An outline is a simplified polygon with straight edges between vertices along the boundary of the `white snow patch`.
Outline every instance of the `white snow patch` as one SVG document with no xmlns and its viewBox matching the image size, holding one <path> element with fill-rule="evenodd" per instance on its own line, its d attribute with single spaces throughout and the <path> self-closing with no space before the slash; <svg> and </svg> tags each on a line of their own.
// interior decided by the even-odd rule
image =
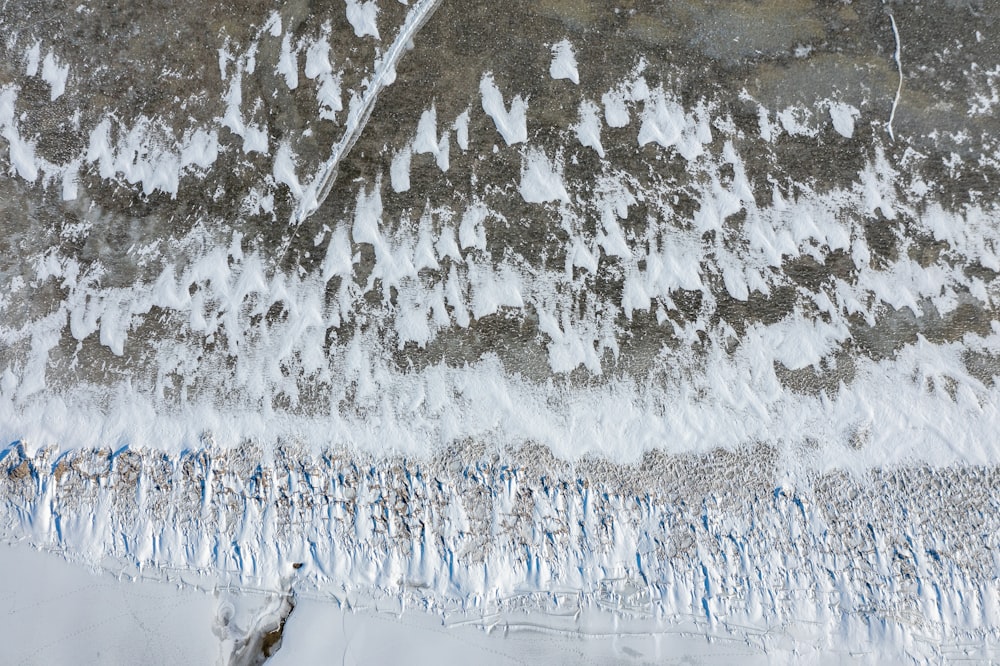
<svg viewBox="0 0 1000 666">
<path fill-rule="evenodd" d="M 436 110 L 433 104 L 430 109 L 423 111 L 419 120 L 413 145 L 413 153 L 418 154 L 430 153 L 437 155 L 438 148 Z"/>
<path fill-rule="evenodd" d="M 40 59 L 40 52 L 41 44 L 39 41 L 35 41 L 25 52 L 25 56 L 26 68 L 25 72 L 28 77 L 37 75 Z"/>
<path fill-rule="evenodd" d="M 569 197 L 562 180 L 561 165 L 553 164 L 540 149 L 529 148 L 523 158 L 519 192 L 526 203 L 543 203 L 553 201 L 569 202 Z"/>
<path fill-rule="evenodd" d="M 606 155 L 600 140 L 601 131 L 601 122 L 599 114 L 600 109 L 595 103 L 589 100 L 584 100 L 580 106 L 578 123 L 573 126 L 578 140 L 582 146 L 593 148 L 602 159 Z"/>
<path fill-rule="evenodd" d="M 276 11 L 272 11 L 263 27 L 272 37 L 280 36 L 282 32 L 282 20 L 280 14 Z"/>
<path fill-rule="evenodd" d="M 258 152 L 265 155 L 269 153 L 269 135 L 266 128 L 261 128 L 254 125 L 249 125 L 244 128 L 242 151 L 247 154 L 251 152 Z"/>
<path fill-rule="evenodd" d="M 286 141 L 281 143 L 276 153 L 273 165 L 273 175 L 277 183 L 285 184 L 296 198 L 302 197 L 302 187 L 296 174 L 295 158 L 289 143 Z"/>
<path fill-rule="evenodd" d="M 291 42 L 292 37 L 291 33 L 286 33 L 282 41 L 281 49 L 275 72 L 284 77 L 286 84 L 289 89 L 295 89 L 298 85 L 298 62 L 297 60 L 298 48 L 293 49 Z"/>
<path fill-rule="evenodd" d="M 312 43 L 306 51 L 306 56 L 304 70 L 305 76 L 309 79 L 315 79 L 324 74 L 332 73 L 333 69 L 330 63 L 329 58 L 330 44 L 325 36 Z"/>
<path fill-rule="evenodd" d="M 809 124 L 812 118 L 812 114 L 808 109 L 796 106 L 791 106 L 782 110 L 777 113 L 777 118 L 785 132 L 793 136 L 803 136 L 814 137 L 818 134 L 818 130 Z"/>
<path fill-rule="evenodd" d="M 215 131 L 209 132 L 199 129 L 187 135 L 181 147 L 180 156 L 180 165 L 182 169 L 191 166 L 195 166 L 206 169 L 213 165 L 217 158 L 219 151 L 218 136 Z"/>
<path fill-rule="evenodd" d="M 457 116 L 452 126 L 456 133 L 456 140 L 460 148 L 464 151 L 468 150 L 469 144 L 468 127 L 470 118 L 468 109 Z"/>
<path fill-rule="evenodd" d="M 639 146 L 654 142 L 665 148 L 674 148 L 688 161 L 695 159 L 703 153 L 703 145 L 711 141 L 711 131 L 707 111 L 700 104 L 693 113 L 686 113 L 677 100 L 659 87 L 646 95 L 642 117 L 642 122 L 638 136 Z"/>
<path fill-rule="evenodd" d="M 567 79 L 571 81 L 575 84 L 579 84 L 579 76 L 574 52 L 570 42 L 564 39 L 552 46 L 552 59 L 550 65 L 549 71 L 551 78 L 556 80 L 563 79 Z"/>
<path fill-rule="evenodd" d="M 79 169 L 82 161 L 78 159 L 66 165 L 63 171 L 61 183 L 61 193 L 63 201 L 71 201 L 76 199 L 78 195 L 78 191 Z"/>
<path fill-rule="evenodd" d="M 627 126 L 631 120 L 626 102 L 624 91 L 616 90 L 605 92 L 602 97 L 602 101 L 605 112 L 605 119 L 610 128 L 621 128 Z"/>
<path fill-rule="evenodd" d="M 350 239 L 345 225 L 338 225 L 331 237 L 324 260 L 322 270 L 322 278 L 324 283 L 328 282 L 332 277 L 337 276 L 346 278 L 353 275 L 354 265 L 354 260 L 352 255 Z"/>
<path fill-rule="evenodd" d="M 459 240 L 462 249 L 476 248 L 485 251 L 487 246 L 484 223 L 488 216 L 489 210 L 484 203 L 478 202 L 468 208 L 462 218 L 459 230 Z"/>
<path fill-rule="evenodd" d="M 506 108 L 501 92 L 495 83 L 491 73 L 486 73 L 481 80 L 480 87 L 482 98 L 482 107 L 485 113 L 490 116 L 508 146 L 527 141 L 526 111 L 527 103 L 518 95 L 512 100 L 510 110 Z"/>
<path fill-rule="evenodd" d="M 373 37 L 378 41 L 380 38 L 376 20 L 378 12 L 377 2 L 373 0 L 362 1 L 358 0 L 346 0 L 346 12 L 347 18 L 354 30 L 355 35 L 360 38 L 367 36 Z"/>
<path fill-rule="evenodd" d="M 38 178 L 39 168 L 36 159 L 34 142 L 24 140 L 20 135 L 15 121 L 17 90 L 14 86 L 7 86 L 0 90 L 0 136 L 7 140 L 9 147 L 9 157 L 11 165 L 19 176 L 28 182 L 33 182 Z"/>
<path fill-rule="evenodd" d="M 390 168 L 390 180 L 392 188 L 396 192 L 404 192 L 410 190 L 410 171 L 412 151 L 411 146 L 408 145 L 399 150 L 393 158 Z"/>
<path fill-rule="evenodd" d="M 61 64 L 51 50 L 46 56 L 42 64 L 42 70 L 41 75 L 43 80 L 49 84 L 51 88 L 50 100 L 54 101 L 64 93 L 69 71 L 69 64 Z"/>
<path fill-rule="evenodd" d="M 317 95 L 317 99 L 320 105 L 320 117 L 327 120 L 336 120 L 336 113 L 343 110 L 341 83 L 341 79 L 339 75 L 325 74 L 320 76 L 320 85 Z"/>
<path fill-rule="evenodd" d="M 853 106 L 845 103 L 838 102 L 834 102 L 829 105 L 829 112 L 835 131 L 847 138 L 851 138 L 854 132 L 855 118 L 860 116 L 859 110 Z"/>
<path fill-rule="evenodd" d="M 436 162 L 439 168 L 443 172 L 447 172 L 450 166 L 450 133 L 445 131 L 442 135 L 438 145 L 436 156 Z"/>
</svg>

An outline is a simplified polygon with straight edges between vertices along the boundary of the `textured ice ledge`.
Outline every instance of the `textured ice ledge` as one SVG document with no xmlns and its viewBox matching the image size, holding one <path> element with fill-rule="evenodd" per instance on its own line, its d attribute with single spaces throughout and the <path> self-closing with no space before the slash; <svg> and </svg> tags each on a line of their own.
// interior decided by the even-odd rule
<svg viewBox="0 0 1000 666">
<path fill-rule="evenodd" d="M 253 450 L 188 452 L 176 457 L 145 451 L 41 451 L 32 456 L 14 444 L 0 458 L 3 532 L 93 563 L 111 560 L 149 572 L 194 570 L 224 575 L 247 586 L 283 590 L 294 571 L 297 591 L 347 602 L 370 596 L 445 612 L 465 612 L 481 618 L 536 610 L 566 631 L 584 630 L 576 620 L 604 607 L 633 620 L 650 619 L 660 629 L 681 623 L 763 639 L 764 632 L 806 623 L 822 643 L 874 641 L 883 650 L 903 650 L 912 656 L 940 656 L 940 646 L 959 637 L 977 644 L 994 642 L 1000 605 L 997 553 L 998 471 L 994 468 L 900 469 L 853 476 L 837 472 L 793 481 L 782 477 L 776 451 L 766 448 L 692 456 L 648 455 L 635 467 L 590 460 L 571 465 L 531 446 L 502 456 L 469 446 L 425 462 L 367 459 L 332 450 L 318 457 L 281 446 L 268 458 Z"/>
</svg>

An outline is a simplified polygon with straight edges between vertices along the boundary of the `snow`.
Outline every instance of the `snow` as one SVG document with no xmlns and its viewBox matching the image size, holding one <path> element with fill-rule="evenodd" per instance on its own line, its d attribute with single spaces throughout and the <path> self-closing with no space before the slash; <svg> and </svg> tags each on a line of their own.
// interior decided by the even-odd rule
<svg viewBox="0 0 1000 666">
<path fill-rule="evenodd" d="M 605 119 L 610 128 L 619 128 L 627 126 L 630 122 L 630 118 L 624 95 L 621 91 L 609 91 L 602 96 L 602 101 L 605 111 Z"/>
<path fill-rule="evenodd" d="M 459 242 L 462 249 L 476 248 L 486 250 L 486 240 L 485 229 L 483 225 L 488 216 L 489 209 L 479 201 L 464 212 L 459 229 Z"/>
<path fill-rule="evenodd" d="M 580 82 L 575 55 L 571 43 L 567 40 L 562 40 L 552 46 L 552 59 L 549 70 L 550 77 L 555 80 L 563 79 L 567 79 L 576 84 Z"/>
<path fill-rule="evenodd" d="M 480 91 L 482 98 L 482 107 L 484 111 L 493 121 L 498 131 L 508 146 L 527 141 L 527 132 L 526 119 L 527 103 L 517 94 L 511 102 L 509 112 L 505 105 L 502 94 L 494 81 L 492 74 L 488 73 L 482 77 L 480 84 Z"/>
<path fill-rule="evenodd" d="M 469 149 L 469 137 L 468 133 L 469 117 L 469 111 L 467 110 L 458 115 L 452 126 L 456 133 L 456 140 L 461 150 L 466 151 Z"/>
<path fill-rule="evenodd" d="M 413 143 L 413 152 L 417 154 L 429 153 L 437 155 L 438 148 L 436 111 L 433 106 L 423 112 L 417 125 L 416 136 Z"/>
<path fill-rule="evenodd" d="M 24 57 L 26 65 L 25 72 L 26 76 L 35 76 L 38 72 L 40 57 L 41 42 L 35 41 L 26 51 Z"/>
<path fill-rule="evenodd" d="M 411 158 L 413 151 L 411 146 L 408 145 L 398 151 L 393 158 L 390 168 L 390 182 L 392 187 L 395 192 L 404 192 L 410 190 L 410 172 Z"/>
<path fill-rule="evenodd" d="M 441 618 L 501 629 L 516 651 L 553 649 L 519 631 L 532 624 L 568 642 L 605 630 L 651 659 L 667 658 L 678 635 L 715 635 L 759 657 L 839 631 L 853 645 L 879 622 L 864 623 L 853 609 L 873 603 L 851 580 L 794 563 L 747 553 L 741 534 L 766 534 L 765 519 L 826 540 L 818 513 L 781 511 L 781 492 L 764 488 L 775 515 L 745 507 L 724 516 L 736 524 L 749 513 L 757 523 L 713 532 L 735 558 L 697 557 L 703 573 L 656 554 L 655 535 L 687 533 L 654 528 L 673 505 L 649 504 L 640 527 L 612 527 L 607 545 L 587 508 L 599 493 L 567 499 L 576 478 L 539 490 L 526 475 L 484 488 L 498 517 L 488 531 L 469 503 L 448 501 L 427 518 L 427 537 L 373 536 L 368 526 L 408 515 L 382 506 L 388 461 L 405 460 L 445 486 L 484 472 L 447 475 L 427 461 L 452 460 L 455 443 L 473 442 L 503 459 L 528 442 L 573 468 L 595 458 L 612 465 L 739 453 L 758 441 L 773 447 L 782 488 L 843 469 L 860 477 L 897 466 L 963 469 L 997 462 L 1000 389 L 969 368 L 970 354 L 993 358 L 1000 350 L 1000 324 L 988 321 L 953 340 L 929 327 L 883 356 L 855 354 L 850 341 L 858 327 L 933 322 L 969 307 L 990 313 L 997 287 L 969 265 L 1000 271 L 998 209 L 985 198 L 956 210 L 935 199 L 937 183 L 917 184 L 877 137 L 857 175 L 829 188 L 768 178 L 744 152 L 763 148 L 708 101 L 683 104 L 669 77 L 630 75 L 591 91 L 568 87 L 562 126 L 527 136 L 527 90 L 500 90 L 501 72 L 475 73 L 457 108 L 427 93 L 395 142 L 364 157 L 374 171 L 336 189 L 346 212 L 303 224 L 298 240 L 315 256 L 292 270 L 259 248 L 242 213 L 281 210 L 287 192 L 296 208 L 291 235 L 320 202 L 433 4 L 425 0 L 411 9 L 391 44 L 354 72 L 332 56 L 328 30 L 285 32 L 276 13 L 264 27 L 280 80 L 323 120 L 343 111 L 341 85 L 348 86 L 349 109 L 339 120 L 270 142 L 280 125 L 250 124 L 260 102 L 249 97 L 255 50 L 219 49 L 219 87 L 208 98 L 225 111 L 201 125 L 171 125 L 158 117 L 103 115 L 80 129 L 86 148 L 52 165 L 22 113 L 16 82 L 0 89 L 0 135 L 7 144 L 7 173 L 63 198 L 75 216 L 96 208 L 87 189 L 97 176 L 136 193 L 176 195 L 225 161 L 260 152 L 260 180 L 235 195 L 233 217 L 147 250 L 140 226 L 172 221 L 90 213 L 125 245 L 115 249 L 142 271 L 126 281 L 63 250 L 81 233 L 67 223 L 60 242 L 29 255 L 0 298 L 1 308 L 52 292 L 43 315 L 3 320 L 0 345 L 13 351 L 0 369 L 0 436 L 10 445 L 0 459 L 35 456 L 25 498 L 11 494 L 3 518 L 10 532 L 94 563 L 113 556 L 155 572 L 183 566 L 234 572 L 275 588 L 292 557 L 316 569 L 287 628 L 293 640 L 283 657 L 295 661 L 320 651 L 376 660 L 398 658 L 388 633 L 413 642 L 410 659 L 453 645 L 456 659 L 480 659 L 480 633 L 456 629 L 432 646 L 410 632 L 441 638 Z M 203 465 L 205 481 L 195 509 L 164 500 L 176 513 L 158 513 L 149 464 L 126 493 L 88 476 L 96 501 L 73 514 L 71 489 L 56 478 L 60 455 L 114 445 L 108 466 L 159 451 L 179 484 L 186 466 Z M 852 136 L 862 112 L 845 102 L 771 109 L 751 105 L 761 138 Z M 292 464 L 254 487 L 249 480 L 285 453 L 274 442 L 294 448 L 295 461 L 321 461 L 331 450 L 379 482 L 346 484 L 334 474 L 320 483 Z M 46 81 L 53 99 L 72 100 L 83 84 L 66 89 L 69 65 L 29 40 L 12 56 Z M 945 573 L 960 601 L 915 600 L 919 613 L 944 627 L 963 597 L 995 605 L 995 590 Z M 783 269 L 793 261 L 821 265 L 834 255 L 847 268 L 817 285 L 796 283 Z M 790 288 L 795 306 L 775 319 L 728 318 Z M 247 498 L 265 485 L 293 496 L 287 525 Z M 215 638 L 233 651 L 246 628 L 273 621 L 281 604 L 274 600 Z M 656 600 L 608 623 L 588 615 L 588 603 L 616 605 L 629 596 Z M 674 617 L 695 610 L 705 618 L 665 637 L 635 616 Z M 572 44 L 554 45 L 549 75 L 579 83 Z M 476 81 L 482 108 L 510 149 L 490 151 L 492 130 L 470 144 L 469 123 L 489 122 L 476 111 Z M 212 527 L 188 528 L 180 518 L 214 516 L 228 487 L 242 503 Z M 377 37 L 375 4 L 354 2 L 358 38 Z M 889 258 L 869 244 L 872 225 L 888 225 L 901 247 Z M 261 465 L 229 474 L 221 460 L 259 444 Z M 537 496 L 519 535 L 502 531 L 527 489 Z M 626 148 L 665 167 L 638 175 L 615 161 Z M 939 260 L 918 255 L 909 232 L 946 246 Z M 889 644 L 909 646 L 916 630 L 885 621 Z M 328 161 L 311 161 L 310 136 L 334 143 Z M 513 599 L 558 609 L 550 614 L 516 616 Z M 111 518 L 114 503 L 135 497 L 134 522 Z M 613 523 L 650 499 L 623 493 Z M 509 350 L 492 341 L 505 325 L 521 327 Z M 296 514 L 321 497 L 342 497 L 311 516 Z M 993 625 L 993 610 L 966 609 L 973 624 Z M 424 184 L 434 179 L 461 190 L 452 200 Z M 510 238 L 534 243 L 541 259 L 520 255 Z M 727 632 L 746 619 L 755 644 Z M 757 574 L 753 595 L 731 592 Z M 372 495 L 348 509 L 347 492 Z M 705 493 L 705 523 L 719 497 Z M 885 598 L 908 600 L 908 591 L 895 587 Z M 366 607 L 359 589 L 383 595 Z M 600 661 L 614 661 L 628 652 L 600 652 Z M 749 618 L 726 613 L 744 602 Z M 825 441 L 800 452 L 817 432 Z M 566 516 L 565 533 L 547 526 Z M 839 553 L 822 562 L 838 571 Z M 821 390 L 807 384 L 826 373 Z M 692 176 L 679 187 L 677 169 Z"/>
<path fill-rule="evenodd" d="M 279 147 L 276 153 L 273 164 L 273 174 L 276 182 L 287 186 L 294 196 L 301 196 L 302 191 L 302 187 L 296 174 L 295 158 L 288 142 L 283 142 Z"/>
<path fill-rule="evenodd" d="M 282 33 L 282 20 L 280 14 L 276 11 L 272 11 L 264 25 L 264 30 L 267 30 L 272 37 L 279 37 Z"/>
<path fill-rule="evenodd" d="M 64 93 L 69 71 L 69 64 L 61 64 L 51 51 L 46 56 L 42 64 L 42 70 L 41 75 L 43 80 L 50 85 L 51 89 L 50 100 L 55 101 Z"/>
<path fill-rule="evenodd" d="M 373 37 L 378 41 L 380 38 L 376 20 L 378 12 L 378 8 L 376 0 L 346 0 L 346 12 L 347 18 L 353 29 L 356 36 L 360 38 L 367 36 Z"/>
<path fill-rule="evenodd" d="M 777 113 L 777 119 L 782 129 L 790 135 L 795 136 L 801 136 L 814 137 L 819 132 L 816 128 L 810 124 L 812 117 L 812 113 L 809 109 L 799 106 L 791 106 L 783 109 Z M 765 132 L 762 127 L 762 134 Z"/>
<path fill-rule="evenodd" d="M 526 151 L 523 163 L 519 191 L 525 202 L 530 203 L 544 203 L 554 201 L 569 202 L 569 197 L 562 180 L 560 165 L 554 163 L 539 149 L 530 148 Z"/>
<path fill-rule="evenodd" d="M 291 41 L 292 37 L 290 33 L 286 33 L 283 38 L 278 62 L 275 69 L 275 73 L 283 76 L 287 86 L 291 90 L 297 89 L 298 84 L 298 50 L 292 48 Z"/>
<path fill-rule="evenodd" d="M 318 80 L 317 100 L 320 110 L 320 117 L 327 120 L 336 120 L 336 113 L 343 110 L 341 83 L 341 75 L 335 74 L 329 59 L 330 46 L 327 37 L 323 36 L 315 42 L 307 49 L 304 72 L 306 77 L 311 80 Z"/>
<path fill-rule="evenodd" d="M 314 79 L 325 74 L 329 74 L 333 72 L 332 66 L 329 60 L 330 44 L 325 36 L 312 43 L 306 51 L 306 57 L 304 69 L 305 76 L 309 79 Z"/>
<path fill-rule="evenodd" d="M 829 112 L 835 131 L 847 138 L 852 138 L 854 131 L 855 118 L 859 117 L 860 113 L 856 108 L 848 104 L 837 102 L 829 104 Z"/>
<path fill-rule="evenodd" d="M 15 663 L 213 663 L 220 657 L 220 644 L 212 631 L 217 605 L 211 595 L 171 582 L 152 580 L 124 581 L 107 573 L 94 572 L 51 553 L 35 551 L 23 545 L 0 544 L 0 569 L 17 574 L 0 576 L 0 609 L 5 619 L 0 633 L 5 645 L 5 660 Z"/>
<path fill-rule="evenodd" d="M 599 114 L 599 107 L 591 101 L 585 100 L 580 104 L 579 120 L 574 128 L 578 140 L 582 146 L 593 148 L 602 159 L 605 154 L 600 138 L 601 132 L 601 122 Z"/>
</svg>

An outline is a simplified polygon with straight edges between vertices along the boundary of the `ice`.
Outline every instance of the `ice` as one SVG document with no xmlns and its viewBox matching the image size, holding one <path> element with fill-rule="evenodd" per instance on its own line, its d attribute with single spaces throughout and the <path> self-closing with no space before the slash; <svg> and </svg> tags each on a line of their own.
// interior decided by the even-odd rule
<svg viewBox="0 0 1000 666">
<path fill-rule="evenodd" d="M 177 663 L 212 663 L 220 657 L 220 644 L 211 631 L 217 605 L 211 594 L 159 580 L 123 581 L 107 572 L 94 572 L 83 566 L 69 563 L 57 554 L 35 551 L 23 545 L 4 545 L 0 546 L 0 561 L 5 571 L 18 571 L 18 576 L 6 576 L 0 584 L 0 597 L 7 620 L 3 634 L 10 639 L 7 658 L 22 663 L 133 663 L 150 660 Z"/>
<path fill-rule="evenodd" d="M 0 44 L 11 66 L 0 93 L 4 265 L 0 269 L 0 534 L 132 576 L 219 576 L 215 641 L 227 655 L 247 656 L 282 617 L 295 641 L 283 655 L 396 658 L 385 638 L 350 647 L 390 612 L 397 628 L 447 622 L 445 637 L 465 636 L 494 637 L 524 660 L 552 655 L 525 633 L 534 628 L 569 644 L 604 635 L 638 653 L 597 650 L 595 661 L 666 660 L 678 636 L 694 636 L 729 656 L 794 661 L 860 652 L 882 661 L 943 661 L 957 641 L 991 641 L 996 623 L 995 549 L 988 509 L 998 461 L 1000 322 L 998 206 L 988 187 L 1000 166 L 992 140 L 995 73 L 971 38 L 912 55 L 892 137 L 882 131 L 897 80 L 885 45 L 827 30 L 832 20 L 856 26 L 856 7 L 793 16 L 802 44 L 771 29 L 792 20 L 773 4 L 667 7 L 655 17 L 620 7 L 615 31 L 591 8 L 544 3 L 513 20 L 491 7 L 433 18 L 438 2 L 353 2 L 325 8 L 252 9 L 205 32 L 163 21 L 187 46 L 142 61 L 157 40 L 123 40 L 115 54 L 79 49 L 107 21 L 95 5 L 45 24 L 26 23 Z M 304 642 L 324 622 L 362 619 L 356 627 L 324 633 L 325 649 Z M 483 19 L 486 38 L 469 41 L 448 31 Z M 148 37 L 150 18 L 131 17 Z"/>
</svg>

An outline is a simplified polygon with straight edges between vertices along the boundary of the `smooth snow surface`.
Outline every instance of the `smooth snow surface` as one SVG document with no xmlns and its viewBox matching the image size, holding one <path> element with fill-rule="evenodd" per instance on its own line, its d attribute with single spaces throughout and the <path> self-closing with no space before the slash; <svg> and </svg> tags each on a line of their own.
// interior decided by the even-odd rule
<svg viewBox="0 0 1000 666">
<path fill-rule="evenodd" d="M 211 595 L 164 580 L 122 580 L 107 572 L 94 571 L 78 564 L 69 563 L 57 554 L 36 551 L 24 545 L 0 545 L 0 610 L 4 618 L 0 631 L 4 646 L 4 662 L 12 664 L 209 664 L 220 662 L 220 645 L 212 630 L 217 604 Z"/>
</svg>

